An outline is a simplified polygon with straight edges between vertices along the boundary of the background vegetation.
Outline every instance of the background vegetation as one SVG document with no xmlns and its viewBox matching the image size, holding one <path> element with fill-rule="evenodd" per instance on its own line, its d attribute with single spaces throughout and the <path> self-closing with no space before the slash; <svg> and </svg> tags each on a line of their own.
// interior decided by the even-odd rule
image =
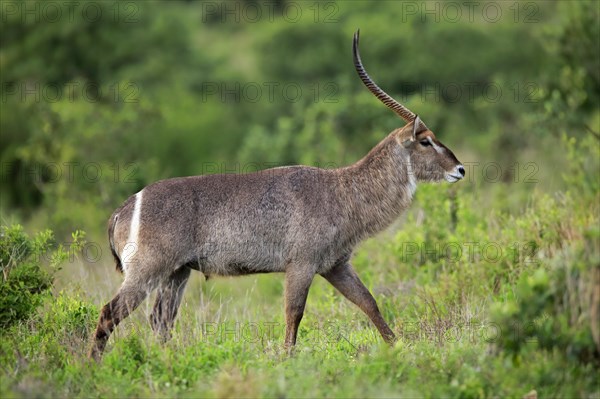
<svg viewBox="0 0 600 399">
<path fill-rule="evenodd" d="M 3 1 L 0 8 L 1 176 L 0 397 L 213 396 L 311 396 L 599 397 L 598 368 L 600 361 L 600 247 L 599 200 L 600 140 L 600 16 L 598 2 L 439 2 L 187 1 L 99 2 Z M 111 211 L 149 182 L 168 177 L 209 173 L 246 172 L 291 162 L 332 168 L 354 162 L 402 122 L 372 97 L 357 79 L 351 60 L 351 36 L 360 27 L 363 59 L 372 76 L 383 88 L 417 112 L 466 165 L 467 179 L 455 185 L 421 185 L 410 211 L 389 230 L 362 244 L 353 262 L 400 339 L 392 349 L 383 344 L 366 318 L 321 279 L 312 286 L 295 357 L 282 356 L 282 276 L 272 275 L 207 281 L 197 272 L 188 287 L 173 339 L 163 347 L 151 334 L 147 321 L 151 300 L 117 329 L 102 365 L 89 364 L 85 356 L 100 306 L 110 299 L 121 282 L 108 251 L 105 226 Z"/>
</svg>

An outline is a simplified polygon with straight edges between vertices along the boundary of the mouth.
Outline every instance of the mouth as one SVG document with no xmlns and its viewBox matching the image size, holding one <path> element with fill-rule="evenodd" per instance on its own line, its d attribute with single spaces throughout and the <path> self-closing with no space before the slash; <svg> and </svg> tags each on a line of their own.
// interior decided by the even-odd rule
<svg viewBox="0 0 600 399">
<path fill-rule="evenodd" d="M 450 183 L 454 183 L 462 179 L 463 177 L 462 175 L 448 174 L 445 175 L 445 180 L 449 182 Z"/>
</svg>

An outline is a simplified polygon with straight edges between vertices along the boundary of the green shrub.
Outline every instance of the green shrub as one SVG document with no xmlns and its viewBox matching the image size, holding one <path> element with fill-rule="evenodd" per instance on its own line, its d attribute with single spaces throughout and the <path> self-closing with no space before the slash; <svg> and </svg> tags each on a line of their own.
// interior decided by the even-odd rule
<svg viewBox="0 0 600 399">
<path fill-rule="evenodd" d="M 521 274 L 516 284 L 513 297 L 506 302 L 492 306 L 492 318 L 501 328 L 504 333 L 498 343 L 500 348 L 515 356 L 525 353 L 532 343 L 549 352 L 556 350 L 565 355 L 567 359 L 581 363 L 600 362 L 600 229 L 598 225 L 598 194 L 600 189 L 596 172 L 599 166 L 600 147 L 595 137 L 589 135 L 581 141 L 565 135 L 562 141 L 567 150 L 568 168 L 563 177 L 569 191 L 555 198 L 545 196 L 520 220 L 515 220 L 515 225 L 529 232 L 529 237 L 535 241 L 543 266 L 534 272 Z"/>
<path fill-rule="evenodd" d="M 534 345 L 549 352 L 556 350 L 565 355 L 567 359 L 581 363 L 600 362 L 600 341 L 598 337 L 600 289 L 600 267 L 597 242 L 599 234 L 597 226 L 584 231 L 584 245 L 573 245 L 562 250 L 550 261 L 548 268 L 540 268 L 530 275 L 523 273 L 517 282 L 513 298 L 505 303 L 495 304 L 492 308 L 492 318 L 498 325 L 503 333 L 497 343 L 499 347 L 515 357 L 524 353 Z"/>
<path fill-rule="evenodd" d="M 60 263 L 66 260 L 70 255 L 82 247 L 85 233 L 78 231 L 72 234 L 73 241 L 66 250 L 62 245 L 54 246 L 52 231 L 46 230 L 38 233 L 31 239 L 21 226 L 17 224 L 10 226 L 1 226 L 0 235 L 0 268 L 2 272 L 2 279 L 0 285 L 0 331 L 5 330 L 13 324 L 28 318 L 42 302 L 44 298 L 52 287 L 54 273 L 58 270 Z M 44 268 L 43 263 L 48 263 L 50 268 Z"/>
</svg>

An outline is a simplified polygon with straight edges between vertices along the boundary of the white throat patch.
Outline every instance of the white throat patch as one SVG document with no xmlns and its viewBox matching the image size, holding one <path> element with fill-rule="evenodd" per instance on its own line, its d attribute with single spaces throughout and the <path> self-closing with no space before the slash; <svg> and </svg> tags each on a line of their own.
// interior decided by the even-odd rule
<svg viewBox="0 0 600 399">
<path fill-rule="evenodd" d="M 414 174 L 412 164 L 409 157 L 407 156 L 406 157 L 407 172 L 408 176 L 407 190 L 411 199 L 414 195 L 417 186 L 416 177 Z"/>
</svg>

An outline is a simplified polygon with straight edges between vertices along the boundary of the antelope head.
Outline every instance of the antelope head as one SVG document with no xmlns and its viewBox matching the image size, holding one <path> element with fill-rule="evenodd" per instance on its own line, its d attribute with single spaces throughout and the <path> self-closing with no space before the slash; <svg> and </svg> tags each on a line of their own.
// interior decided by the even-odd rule
<svg viewBox="0 0 600 399">
<path fill-rule="evenodd" d="M 396 130 L 392 133 L 398 144 L 402 146 L 408 154 L 409 169 L 418 181 L 440 181 L 445 180 L 452 183 L 462 179 L 465 174 L 464 167 L 450 150 L 436 138 L 434 134 L 417 115 L 395 100 L 374 83 L 367 73 L 362 63 L 358 49 L 359 37 L 359 30 L 354 34 L 353 49 L 354 64 L 360 78 L 367 88 L 382 102 L 407 122 L 405 126 Z"/>
</svg>

